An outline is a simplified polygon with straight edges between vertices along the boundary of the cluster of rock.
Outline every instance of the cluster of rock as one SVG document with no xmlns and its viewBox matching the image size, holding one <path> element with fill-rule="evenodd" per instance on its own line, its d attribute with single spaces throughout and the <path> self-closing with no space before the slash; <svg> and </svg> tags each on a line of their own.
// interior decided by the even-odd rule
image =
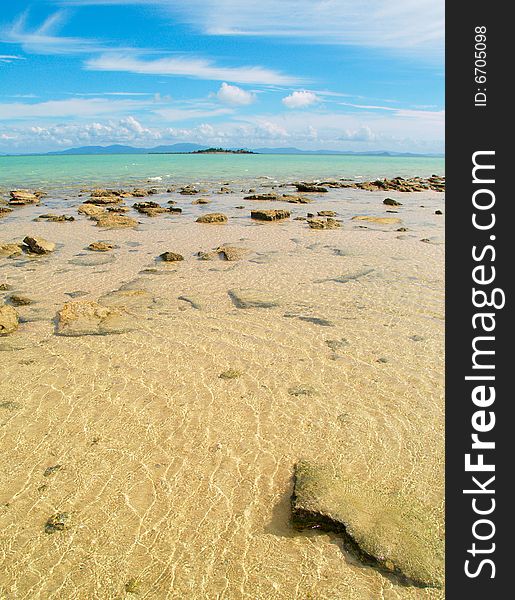
<svg viewBox="0 0 515 600">
<path fill-rule="evenodd" d="M 211 260 L 219 258 L 231 262 L 240 260 L 249 254 L 250 250 L 246 248 L 227 245 L 222 245 L 210 251 L 204 252 L 202 251 L 198 252 L 199 258 L 203 260 Z"/>
<path fill-rule="evenodd" d="M 9 205 L 14 206 L 23 205 L 38 204 L 41 198 L 44 194 L 38 191 L 32 192 L 23 188 L 22 190 L 14 190 L 10 191 Z"/>
<path fill-rule="evenodd" d="M 56 246 L 55 243 L 49 241 L 41 237 L 31 236 L 26 236 L 22 242 L 16 243 L 0 244 L 0 256 L 10 258 L 25 253 L 31 255 L 42 255 L 50 253 L 54 251 Z"/>
<path fill-rule="evenodd" d="M 290 218 L 291 214 L 289 210 L 280 209 L 276 210 L 272 209 L 270 210 L 255 210 L 251 211 L 251 218 L 257 220 L 269 221 L 273 221 L 282 220 Z"/>
<path fill-rule="evenodd" d="M 335 182 L 327 185 L 340 188 L 353 188 L 371 191 L 386 191 L 409 192 L 422 192 L 430 190 L 432 191 L 445 192 L 445 177 L 433 175 L 429 179 L 417 177 L 405 179 L 401 177 L 396 177 L 392 179 L 379 179 L 374 181 L 364 182 Z"/>
<path fill-rule="evenodd" d="M 252 194 L 244 197 L 245 200 L 251 200 L 274 201 L 282 201 L 290 203 L 300 204 L 304 204 L 311 203 L 313 200 L 301 195 L 285 194 L 279 195 L 275 193 L 263 193 L 261 194 Z"/>
</svg>

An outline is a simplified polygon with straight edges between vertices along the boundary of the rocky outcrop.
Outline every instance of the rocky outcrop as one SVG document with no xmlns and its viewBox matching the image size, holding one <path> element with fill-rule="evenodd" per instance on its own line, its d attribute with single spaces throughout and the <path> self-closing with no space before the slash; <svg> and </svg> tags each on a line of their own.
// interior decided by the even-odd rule
<svg viewBox="0 0 515 600">
<path fill-rule="evenodd" d="M 359 477 L 354 478 L 327 465 L 317 465 L 303 461 L 296 464 L 294 476 L 294 488 L 291 500 L 292 525 L 297 529 L 308 528 L 331 532 L 341 536 L 345 549 L 364 564 L 394 575 L 400 583 L 422 587 L 442 587 L 444 575 L 444 547 L 443 516 L 439 509 L 425 506 L 410 492 L 393 492 L 381 487 L 374 487 L 371 482 Z"/>
<path fill-rule="evenodd" d="M 115 334 L 123 333 L 134 330 L 136 326 L 134 319 L 126 310 L 115 307 L 106 306 L 93 301 L 80 300 L 66 303 L 58 313 L 57 317 L 56 334 L 64 336 L 98 335 Z"/>
<path fill-rule="evenodd" d="M 257 210 L 251 211 L 251 218 L 256 220 L 273 221 L 288 219 L 291 215 L 291 212 L 288 210 L 279 209 L 277 210 Z"/>
<path fill-rule="evenodd" d="M 337 215 L 338 214 L 334 211 L 330 210 L 321 210 L 323 211 L 318 211 L 318 216 L 323 217 L 336 217 Z"/>
<path fill-rule="evenodd" d="M 90 198 L 84 202 L 87 203 L 97 205 L 103 205 L 114 204 L 122 202 L 124 198 L 127 194 L 121 190 L 96 189 L 91 192 Z"/>
<path fill-rule="evenodd" d="M 36 204 L 40 202 L 40 197 L 43 195 L 39 192 L 32 192 L 28 190 L 14 190 L 10 192 L 10 196 L 9 205 L 21 205 Z"/>
<path fill-rule="evenodd" d="M 133 204 L 133 208 L 142 214 L 152 217 L 162 213 L 169 212 L 169 208 L 162 207 L 158 203 L 151 201 L 141 202 Z"/>
<path fill-rule="evenodd" d="M 232 289 L 228 291 L 229 296 L 236 307 L 241 309 L 260 308 L 272 308 L 280 305 L 277 299 L 274 298 L 267 293 L 254 289 Z"/>
<path fill-rule="evenodd" d="M 174 262 L 183 261 L 184 257 L 180 254 L 168 251 L 163 253 L 158 257 L 162 260 L 166 262 Z"/>
<path fill-rule="evenodd" d="M 200 190 L 196 188 L 193 186 L 185 186 L 179 190 L 179 194 L 184 195 L 195 195 L 200 193 Z"/>
<path fill-rule="evenodd" d="M 97 222 L 96 226 L 100 227 L 113 229 L 122 228 L 136 227 L 138 225 L 138 221 L 130 217 L 124 215 L 120 215 L 111 213 L 106 213 L 96 218 Z"/>
<path fill-rule="evenodd" d="M 320 193 L 324 193 L 328 191 L 327 188 L 321 186 L 316 184 L 310 183 L 300 182 L 294 184 L 298 192 Z"/>
<path fill-rule="evenodd" d="M 249 195 L 244 197 L 245 200 L 256 200 L 271 201 L 275 201 L 278 199 L 278 195 L 274 193 L 263 193 L 261 194 L 257 194 Z"/>
<path fill-rule="evenodd" d="M 202 223 L 227 223 L 228 219 L 227 216 L 222 213 L 208 213 L 197 218 L 195 222 Z"/>
<path fill-rule="evenodd" d="M 445 192 L 445 177 L 433 175 L 427 179 L 417 177 L 406 179 L 400 177 L 396 177 L 392 179 L 382 179 L 366 182 L 340 183 L 337 187 L 346 188 L 353 188 L 371 191 L 387 191 L 410 192 L 436 191 L 441 192 Z"/>
<path fill-rule="evenodd" d="M 401 203 L 394 199 L 390 198 L 387 198 L 383 200 L 383 204 L 389 206 L 402 206 L 402 203 Z"/>
<path fill-rule="evenodd" d="M 55 243 L 46 240 L 46 239 L 39 237 L 26 236 L 23 241 L 29 253 L 35 254 L 42 255 L 50 253 L 54 251 L 56 246 Z"/>
<path fill-rule="evenodd" d="M 13 307 L 6 304 L 0 304 L 0 336 L 7 335 L 13 333 L 18 327 L 19 320 L 18 319 L 18 313 Z"/>
</svg>

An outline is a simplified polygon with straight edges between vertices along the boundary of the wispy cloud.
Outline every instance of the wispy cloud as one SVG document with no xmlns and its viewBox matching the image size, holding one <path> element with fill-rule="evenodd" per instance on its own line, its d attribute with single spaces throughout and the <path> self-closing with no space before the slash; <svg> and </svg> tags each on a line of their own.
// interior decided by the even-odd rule
<svg viewBox="0 0 515 600">
<path fill-rule="evenodd" d="M 444 0 L 438 0 L 328 0 L 262 0 L 258 2 L 243 2 L 239 0 L 140 0 L 60 0 L 62 5 L 150 5 L 160 7 L 173 16 L 196 27 L 204 33 L 214 35 L 255 36 L 297 38 L 319 43 L 341 44 L 400 50 L 424 57 L 443 56 L 444 22 Z"/>
<path fill-rule="evenodd" d="M 38 118 L 74 118 L 122 114 L 144 108 L 149 103 L 127 100 L 110 100 L 103 98 L 76 98 L 61 100 L 52 100 L 34 103 L 13 102 L 9 103 L 0 103 L 0 119 L 8 120 Z"/>
<path fill-rule="evenodd" d="M 16 55 L 10 55 L 0 54 L 0 63 L 11 63 L 17 60 L 23 60 L 26 58 Z"/>
<path fill-rule="evenodd" d="M 88 70 L 119 72 L 126 72 L 149 75 L 180 76 L 206 80 L 229 81 L 237 83 L 270 85 L 277 84 L 285 85 L 299 83 L 299 78 L 291 76 L 259 66 L 226 67 L 215 64 L 211 60 L 186 56 L 158 58 L 146 60 L 140 57 L 125 53 L 106 53 L 98 57 L 87 60 L 85 66 Z"/>
</svg>

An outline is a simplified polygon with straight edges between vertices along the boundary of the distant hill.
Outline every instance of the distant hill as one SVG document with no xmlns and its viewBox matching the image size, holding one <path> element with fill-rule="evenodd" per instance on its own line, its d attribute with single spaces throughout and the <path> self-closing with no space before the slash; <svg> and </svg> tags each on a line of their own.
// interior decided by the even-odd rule
<svg viewBox="0 0 515 600">
<path fill-rule="evenodd" d="M 94 146 L 88 146 L 73 148 L 61 151 L 46 152 L 45 155 L 102 155 L 125 154 L 155 154 L 178 153 L 193 153 L 197 154 L 214 153 L 214 149 L 207 146 L 193 143 L 178 143 L 170 145 L 162 145 L 150 148 L 141 148 L 124 145 Z M 303 150 L 293 147 L 285 147 L 281 148 L 261 148 L 245 150 L 236 148 L 222 149 L 216 149 L 216 153 L 243 154 L 280 154 L 303 155 L 339 155 L 362 156 L 405 157 L 418 157 L 422 156 L 443 157 L 443 154 L 424 154 L 383 151 L 371 151 L 361 152 L 330 150 Z"/>
</svg>

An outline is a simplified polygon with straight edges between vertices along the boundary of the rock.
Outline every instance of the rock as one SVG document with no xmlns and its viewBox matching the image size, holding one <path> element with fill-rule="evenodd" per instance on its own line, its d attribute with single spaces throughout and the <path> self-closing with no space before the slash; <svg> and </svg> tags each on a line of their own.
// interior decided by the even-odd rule
<svg viewBox="0 0 515 600">
<path fill-rule="evenodd" d="M 114 249 L 114 245 L 107 243 L 99 241 L 91 243 L 87 247 L 87 249 L 91 251 L 102 252 L 106 252 L 110 251 Z"/>
<path fill-rule="evenodd" d="M 13 212 L 13 210 L 4 206 L 0 206 L 0 218 L 4 217 Z"/>
<path fill-rule="evenodd" d="M 9 205 L 18 205 L 37 204 L 40 200 L 41 194 L 39 193 L 32 192 L 28 190 L 14 190 L 10 192 L 10 196 Z"/>
<path fill-rule="evenodd" d="M 12 285 L 4 282 L 5 283 L 0 283 L 0 291 L 8 291 L 12 289 Z"/>
<path fill-rule="evenodd" d="M 55 243 L 47 241 L 43 238 L 39 237 L 26 236 L 22 242 L 27 246 L 29 253 L 39 254 L 41 255 L 50 253 L 54 251 L 56 246 Z"/>
<path fill-rule="evenodd" d="M 402 206 L 402 203 L 401 203 L 394 199 L 390 198 L 387 198 L 383 200 L 383 204 L 389 206 Z"/>
<path fill-rule="evenodd" d="M 195 195 L 200 193 L 200 190 L 192 186 L 185 186 L 179 190 L 179 194 L 184 195 Z"/>
<path fill-rule="evenodd" d="M 299 385 L 297 386 L 293 386 L 288 389 L 288 394 L 297 397 L 318 395 L 317 389 L 310 385 Z"/>
<path fill-rule="evenodd" d="M 345 549 L 363 563 L 394 575 L 403 583 L 424 587 L 442 587 L 444 576 L 444 551 L 443 518 L 440 510 L 425 506 L 412 493 L 394 493 L 380 486 L 374 487 L 371 481 L 358 477 L 354 478 L 329 466 L 320 466 L 303 461 L 296 464 L 294 476 L 294 489 L 291 501 L 292 523 L 296 529 L 312 528 L 336 533 L 342 537 Z"/>
<path fill-rule="evenodd" d="M 183 261 L 184 257 L 180 254 L 168 251 L 163 253 L 159 256 L 163 261 L 168 262 L 172 262 Z"/>
<path fill-rule="evenodd" d="M 84 202 L 87 204 L 100 205 L 104 205 L 120 203 L 123 201 L 123 197 L 121 195 L 114 193 L 110 193 L 106 190 L 101 190 L 97 192 L 105 192 L 105 195 L 94 195 L 93 196 L 94 192 L 89 199 Z"/>
<path fill-rule="evenodd" d="M 433 176 L 427 179 L 417 177 L 406 179 L 400 177 L 396 177 L 392 179 L 385 179 L 365 182 L 343 183 L 339 183 L 337 187 L 344 188 L 354 188 L 372 191 L 387 191 L 410 192 L 420 192 L 430 190 L 442 192 L 445 191 L 445 177 Z"/>
<path fill-rule="evenodd" d="M 434 214 L 437 215 L 441 215 L 444 213 L 440 210 L 436 210 Z"/>
<path fill-rule="evenodd" d="M 306 204 L 311 203 L 314 201 L 313 200 L 304 196 L 297 195 L 283 194 L 281 198 L 280 199 L 287 202 L 297 204 Z"/>
<path fill-rule="evenodd" d="M 105 210 L 109 212 L 120 213 L 124 213 L 129 212 L 130 209 L 131 208 L 125 205 L 121 205 L 119 206 L 106 206 Z"/>
<path fill-rule="evenodd" d="M 276 201 L 278 198 L 277 194 L 273 193 L 262 193 L 264 194 L 259 194 L 249 195 L 244 197 L 244 200 L 255 200 L 272 201 Z"/>
<path fill-rule="evenodd" d="M 7 335 L 13 333 L 18 327 L 19 320 L 17 311 L 11 306 L 4 304 L 0 306 L 0 336 Z"/>
<path fill-rule="evenodd" d="M 182 295 L 177 298 L 191 305 L 194 309 L 201 310 L 202 308 L 202 304 L 197 298 L 189 296 Z"/>
<path fill-rule="evenodd" d="M 158 203 L 151 201 L 136 203 L 133 206 L 134 209 L 141 213 L 151 217 L 169 211 L 169 208 L 161 207 Z"/>
<path fill-rule="evenodd" d="M 134 330 L 137 325 L 133 316 L 129 315 L 125 310 L 114 307 L 106 306 L 93 301 L 80 300 L 65 303 L 58 313 L 57 318 L 56 334 L 64 336 L 98 335 L 115 334 L 123 333 Z"/>
<path fill-rule="evenodd" d="M 6 244 L 0 244 L 0 257 L 11 257 L 19 255 L 22 253 L 22 248 L 21 244 L 11 243 Z"/>
<path fill-rule="evenodd" d="M 131 313 L 145 313 L 154 306 L 154 298 L 147 290 L 130 287 L 130 289 L 118 289 L 105 294 L 98 299 L 99 304 L 110 308 L 114 308 Z"/>
<path fill-rule="evenodd" d="M 336 217 L 337 215 L 338 214 L 334 211 L 330 210 L 321 210 L 323 211 L 318 211 L 318 216 L 323 217 Z"/>
<path fill-rule="evenodd" d="M 182 208 L 178 207 L 177 207 L 172 206 L 168 208 L 168 211 L 172 213 L 176 213 L 178 214 L 182 213 Z"/>
<path fill-rule="evenodd" d="M 227 216 L 221 213 L 208 213 L 197 218 L 195 222 L 202 223 L 227 223 L 228 219 Z"/>
<path fill-rule="evenodd" d="M 34 301 L 28 297 L 16 294 L 11 294 L 11 295 L 6 298 L 6 299 L 9 303 L 10 304 L 14 306 L 25 306 L 33 304 Z"/>
<path fill-rule="evenodd" d="M 62 512 L 64 513 L 57 513 L 51 516 L 47 521 L 44 528 L 46 533 L 52 534 L 58 531 L 62 531 L 68 528 L 68 523 L 69 517 L 68 513 Z"/>
<path fill-rule="evenodd" d="M 58 464 L 53 466 L 47 467 L 43 473 L 43 477 L 48 477 L 61 470 L 62 466 L 63 465 Z"/>
<path fill-rule="evenodd" d="M 139 580 L 135 578 L 131 578 L 125 585 L 125 592 L 129 593 L 130 594 L 140 594 L 141 592 L 141 584 Z"/>
<path fill-rule="evenodd" d="M 353 216 L 352 220 L 371 222 L 375 223 L 388 225 L 393 224 L 398 224 L 402 222 L 400 218 L 390 217 L 385 217 L 363 216 Z"/>
<path fill-rule="evenodd" d="M 243 372 L 235 369 L 229 369 L 225 371 L 221 373 L 220 372 L 219 378 L 227 380 L 235 379 L 238 378 L 243 375 Z"/>
<path fill-rule="evenodd" d="M 310 228 L 319 230 L 324 229 L 333 229 L 341 227 L 341 223 L 335 219 L 329 217 L 325 220 L 320 218 L 308 218 L 307 222 Z"/>
<path fill-rule="evenodd" d="M 324 193 L 328 191 L 326 188 L 315 184 L 304 183 L 302 182 L 300 183 L 296 183 L 294 184 L 299 192 L 305 192 Z"/>
<path fill-rule="evenodd" d="M 288 210 L 278 209 L 280 210 L 261 210 L 251 211 L 251 218 L 256 220 L 273 221 L 287 219 L 291 216 L 291 212 Z"/>
<path fill-rule="evenodd" d="M 146 197 L 148 194 L 147 190 L 139 188 L 135 188 L 131 193 L 132 196 L 135 197 Z"/>
<path fill-rule="evenodd" d="M 98 266 L 113 263 L 116 259 L 115 255 L 111 254 L 106 255 L 102 253 L 103 254 L 98 254 L 82 256 L 77 256 L 69 260 L 68 263 L 74 265 L 90 267 L 91 266 Z"/>
<path fill-rule="evenodd" d="M 271 308 L 279 306 L 279 302 L 274 298 L 267 294 L 255 289 L 230 289 L 228 293 L 233 303 L 236 307 L 241 309 L 256 308 Z"/>
<path fill-rule="evenodd" d="M 211 260 L 215 259 L 220 258 L 224 259 L 228 261 L 235 261 L 240 260 L 246 256 L 250 251 L 248 249 L 240 247 L 225 245 L 218 247 L 211 251 L 205 252 L 199 252 L 198 255 L 202 260 Z"/>
<path fill-rule="evenodd" d="M 192 205 L 203 205 L 211 203 L 211 200 L 207 198 L 199 198 L 193 201 L 192 200 Z"/>
<path fill-rule="evenodd" d="M 99 217 L 106 214 L 106 210 L 102 207 L 91 204 L 83 204 L 78 208 L 78 212 L 87 216 L 92 217 Z"/>
<path fill-rule="evenodd" d="M 75 220 L 74 216 L 68 215 L 45 214 L 37 216 L 37 219 L 42 219 L 47 220 L 53 222 L 70 222 Z"/>
<path fill-rule="evenodd" d="M 139 223 L 134 219 L 124 215 L 110 214 L 106 214 L 100 216 L 97 220 L 97 227 L 111 228 L 112 229 L 119 228 L 136 227 Z"/>
</svg>

